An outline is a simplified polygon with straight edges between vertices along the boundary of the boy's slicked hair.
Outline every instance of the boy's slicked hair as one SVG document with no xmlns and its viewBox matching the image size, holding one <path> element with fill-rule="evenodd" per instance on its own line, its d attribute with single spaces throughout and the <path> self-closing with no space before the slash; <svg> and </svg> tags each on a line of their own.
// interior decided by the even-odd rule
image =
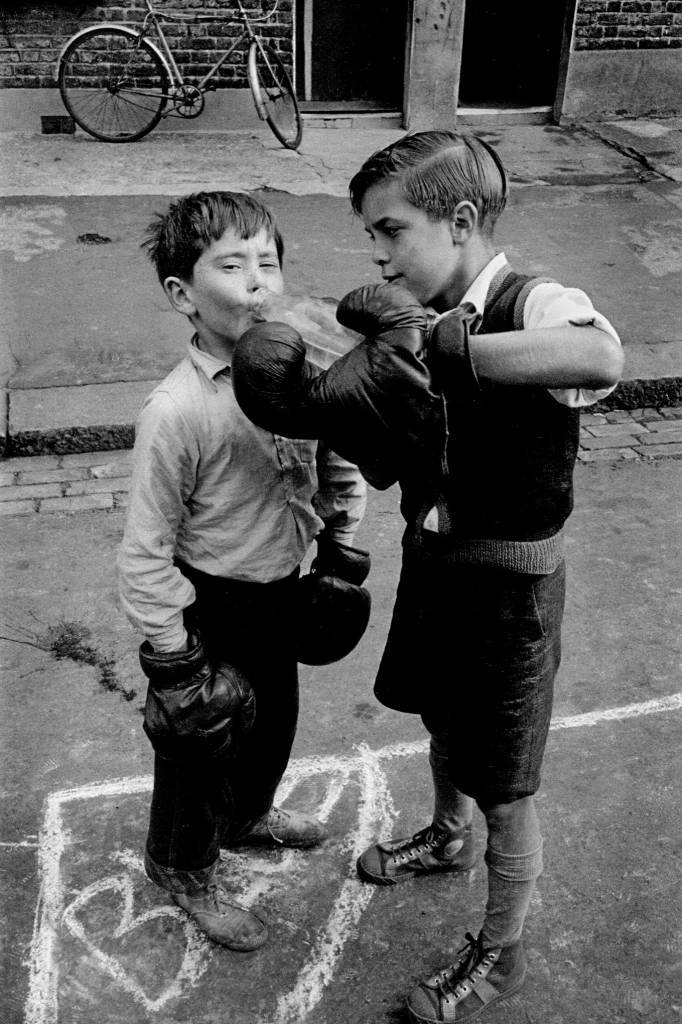
<svg viewBox="0 0 682 1024">
<path fill-rule="evenodd" d="M 141 247 L 146 250 L 162 284 L 171 275 L 186 281 L 191 281 L 194 266 L 204 250 L 221 238 L 225 231 L 232 230 L 242 239 L 252 238 L 262 229 L 274 240 L 281 267 L 283 262 L 284 246 L 282 237 L 273 215 L 265 205 L 247 194 L 223 191 L 212 191 L 189 194 L 172 203 L 165 214 L 157 213 L 149 225 Z"/>
<path fill-rule="evenodd" d="M 479 228 L 491 235 L 496 221 L 506 205 L 508 187 L 503 165 L 493 149 L 475 135 L 443 130 L 433 130 L 407 135 L 369 157 L 351 180 L 349 188 L 351 203 L 355 212 L 361 214 L 364 197 L 369 188 L 381 181 L 392 178 L 398 181 L 406 200 L 414 206 L 425 211 L 433 220 L 450 218 L 459 202 L 468 201 L 477 207 Z"/>
</svg>

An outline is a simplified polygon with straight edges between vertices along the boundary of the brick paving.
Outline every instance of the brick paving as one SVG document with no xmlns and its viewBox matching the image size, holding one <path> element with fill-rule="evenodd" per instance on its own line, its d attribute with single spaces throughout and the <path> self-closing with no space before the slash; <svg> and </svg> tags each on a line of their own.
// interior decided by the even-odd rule
<svg viewBox="0 0 682 1024">
<path fill-rule="evenodd" d="M 63 512 L 70 513 L 93 510 L 119 510 L 126 507 L 130 482 L 132 453 L 129 449 L 86 453 L 10 458 L 0 461 L 0 515 Z M 657 409 L 651 408 L 584 413 L 581 417 L 580 446 L 578 460 L 583 463 L 613 463 L 625 460 L 655 460 L 665 458 L 682 458 L 682 406 Z"/>
<path fill-rule="evenodd" d="M 682 457 L 682 406 L 659 408 L 647 408 L 632 410 L 615 410 L 603 413 L 586 411 L 581 417 L 580 445 L 578 460 L 585 463 Z"/>
</svg>

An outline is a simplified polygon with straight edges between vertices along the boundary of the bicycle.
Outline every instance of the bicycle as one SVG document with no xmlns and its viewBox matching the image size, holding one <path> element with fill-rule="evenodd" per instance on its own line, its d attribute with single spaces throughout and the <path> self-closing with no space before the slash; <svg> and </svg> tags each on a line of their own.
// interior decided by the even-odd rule
<svg viewBox="0 0 682 1024">
<path fill-rule="evenodd" d="M 62 100 L 68 112 L 83 130 L 100 141 L 121 143 L 137 141 L 149 133 L 165 117 L 197 118 L 204 108 L 206 92 L 215 90 L 214 77 L 235 50 L 248 40 L 247 77 L 258 115 L 286 148 L 297 149 L 302 139 L 302 119 L 290 77 L 280 57 L 272 45 L 263 41 L 253 28 L 252 22 L 267 22 L 276 12 L 280 0 L 261 0 L 262 16 L 250 19 L 241 0 L 235 0 L 239 11 L 230 18 L 230 25 L 242 23 L 243 31 L 197 84 L 186 84 L 163 31 L 162 22 L 198 23 L 215 22 L 215 13 L 209 14 L 159 11 L 150 0 L 144 0 L 147 11 L 140 28 L 112 23 L 103 23 L 83 29 L 68 40 L 59 55 L 57 80 Z M 156 32 L 157 40 L 148 38 L 149 30 Z"/>
</svg>

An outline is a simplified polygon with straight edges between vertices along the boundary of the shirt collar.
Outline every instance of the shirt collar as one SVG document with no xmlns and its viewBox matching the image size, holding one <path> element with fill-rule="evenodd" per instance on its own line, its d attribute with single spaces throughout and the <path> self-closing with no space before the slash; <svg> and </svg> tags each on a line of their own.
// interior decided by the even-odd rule
<svg viewBox="0 0 682 1024">
<path fill-rule="evenodd" d="M 496 276 L 509 266 L 505 254 L 500 252 L 490 260 L 488 264 L 483 268 L 466 291 L 456 308 L 461 310 L 463 306 L 468 313 L 473 314 L 475 319 L 470 323 L 470 332 L 475 333 L 478 329 L 484 313 L 487 297 L 492 283 Z M 450 311 L 438 314 L 429 307 L 426 311 L 431 327 Z"/>
<path fill-rule="evenodd" d="M 230 364 L 227 360 L 222 360 L 202 350 L 198 346 L 198 337 L 195 333 L 189 344 L 189 356 L 192 363 L 204 373 L 209 380 L 212 380 L 220 374 L 224 372 L 229 376 L 230 372 Z"/>
<path fill-rule="evenodd" d="M 496 274 L 508 265 L 505 254 L 500 252 L 490 260 L 488 264 L 483 268 L 466 291 L 460 302 L 460 306 L 467 303 L 474 307 L 477 314 L 482 317 L 485 310 L 485 306 L 490 286 Z"/>
</svg>

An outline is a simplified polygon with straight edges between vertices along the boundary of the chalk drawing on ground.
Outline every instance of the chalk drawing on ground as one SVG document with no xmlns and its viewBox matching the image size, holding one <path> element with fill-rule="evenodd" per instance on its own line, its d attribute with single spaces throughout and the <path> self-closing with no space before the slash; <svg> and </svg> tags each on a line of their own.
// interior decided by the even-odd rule
<svg viewBox="0 0 682 1024">
<path fill-rule="evenodd" d="M 31 949 L 29 991 L 25 1009 L 25 1024 L 62 1024 L 59 1006 L 69 979 L 60 978 L 60 945 L 65 935 L 81 945 L 87 956 L 88 974 L 73 981 L 73 989 L 93 1001 L 97 994 L 86 989 L 104 978 L 112 991 L 125 992 L 145 1011 L 148 1021 L 160 1021 L 159 1012 L 190 994 L 207 971 L 216 950 L 175 905 L 138 905 L 140 893 L 155 894 L 154 887 L 145 883 L 140 855 L 112 842 L 107 871 L 79 889 L 66 885 L 65 874 L 69 858 L 84 858 L 83 850 L 68 829 L 69 815 L 74 810 L 146 795 L 152 790 L 150 775 L 110 780 L 55 792 L 47 798 L 44 820 L 37 845 L 41 884 Z M 289 988 L 278 995 L 275 1008 L 258 1024 L 303 1024 L 320 1001 L 350 936 L 376 889 L 357 880 L 354 865 L 358 855 L 371 842 L 388 835 L 397 816 L 383 764 L 395 759 L 427 754 L 426 740 L 393 744 L 375 751 L 363 746 L 346 755 L 302 758 L 291 762 L 277 798 L 283 803 L 305 782 L 324 780 L 316 813 L 326 822 L 347 790 L 353 787 L 357 808 L 354 827 L 334 849 L 334 856 L 343 856 L 341 883 L 322 924 L 318 923 L 307 956 Z M 115 952 L 93 934 L 88 918 L 96 912 L 106 925 L 110 946 L 147 927 L 174 928 L 182 937 L 182 954 L 150 992 Z M 274 860 L 255 861 L 236 851 L 222 851 L 220 860 L 237 882 L 239 903 L 248 906 L 273 893 L 280 896 L 296 876 L 306 873 L 306 854 L 301 851 L 284 851 Z M 646 702 L 552 720 L 552 730 L 581 729 L 682 708 L 682 693 Z M 107 918 L 98 902 L 105 898 Z"/>
</svg>

